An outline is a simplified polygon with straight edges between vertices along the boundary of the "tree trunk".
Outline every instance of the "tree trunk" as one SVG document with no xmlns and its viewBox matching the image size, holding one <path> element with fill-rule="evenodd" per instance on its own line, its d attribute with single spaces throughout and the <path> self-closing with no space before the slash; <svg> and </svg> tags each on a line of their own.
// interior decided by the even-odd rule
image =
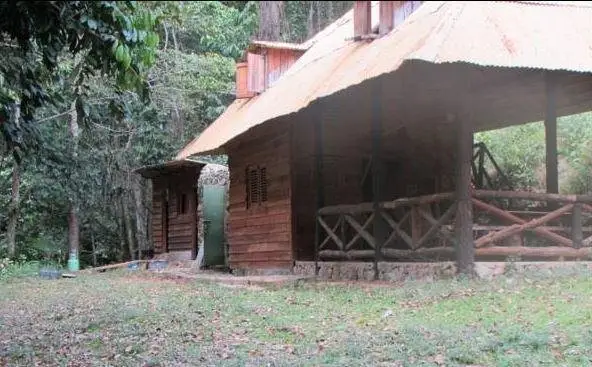
<svg viewBox="0 0 592 367">
<path fill-rule="evenodd" d="M 259 1 L 259 26 L 258 39 L 268 41 L 277 41 L 281 40 L 281 27 L 283 15 L 284 1 Z"/>
<path fill-rule="evenodd" d="M 134 197 L 135 207 L 136 233 L 136 240 L 138 247 L 138 258 L 141 259 L 142 257 L 142 252 L 146 251 L 148 242 L 147 233 L 147 212 L 146 208 L 144 204 L 144 199 L 145 195 L 143 193 L 142 181 L 136 176 L 132 182 L 132 188 Z"/>
<path fill-rule="evenodd" d="M 71 195 L 69 200 L 68 229 L 69 251 L 69 256 L 68 267 L 70 271 L 75 271 L 79 270 L 79 234 L 78 211 L 78 205 L 76 195 Z M 72 153 L 73 161 L 75 162 L 77 158 L 78 152 L 79 130 L 78 119 L 76 108 L 76 99 L 71 106 L 71 111 L 69 115 L 69 126 L 68 126 L 72 141 Z"/>
<path fill-rule="evenodd" d="M 92 257 L 92 261 L 93 267 L 96 267 L 97 265 L 97 260 L 96 245 L 94 235 L 93 227 L 91 225 L 90 230 L 91 239 Z"/>
<path fill-rule="evenodd" d="M 127 243 L 131 261 L 132 260 L 137 260 L 135 248 L 136 249 L 135 243 L 133 226 L 129 211 L 128 202 L 125 196 L 122 196 L 121 201 L 123 218 Z"/>
<path fill-rule="evenodd" d="M 315 33 L 314 20 L 314 13 L 315 9 L 314 6 L 314 2 L 310 1 L 312 2 L 309 2 L 309 11 L 307 21 L 307 38 L 311 38 Z"/>
<path fill-rule="evenodd" d="M 16 231 L 18 220 L 19 212 L 20 190 L 20 166 L 17 160 L 15 159 L 13 164 L 12 179 L 12 186 L 11 199 L 8 212 L 9 216 L 8 219 L 7 234 L 8 256 L 12 258 L 16 253 Z"/>
</svg>

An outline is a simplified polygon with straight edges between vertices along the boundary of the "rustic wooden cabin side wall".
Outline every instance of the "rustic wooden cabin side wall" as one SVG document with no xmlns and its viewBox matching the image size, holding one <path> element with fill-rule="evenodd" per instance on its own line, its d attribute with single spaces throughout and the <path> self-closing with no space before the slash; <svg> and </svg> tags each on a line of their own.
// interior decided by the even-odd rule
<svg viewBox="0 0 592 367">
<path fill-rule="evenodd" d="M 197 214 L 197 200 L 195 187 L 198 178 L 194 172 L 182 172 L 184 173 L 170 177 L 168 188 L 169 188 L 168 203 L 168 251 L 191 251 L 195 256 L 197 235 L 197 225 L 198 221 Z"/>
<path fill-rule="evenodd" d="M 173 251 L 191 251 L 195 257 L 198 219 L 197 214 L 197 198 L 194 186 L 199 175 L 193 170 L 187 170 L 153 179 L 152 220 L 152 235 L 155 254 Z"/>
<path fill-rule="evenodd" d="M 163 214 L 166 189 L 166 180 L 160 178 L 152 179 L 152 213 L 151 217 L 152 227 L 152 237 L 154 249 L 154 253 L 158 254 L 166 252 L 166 245 L 164 236 L 165 232 L 164 230 L 165 222 L 164 224 L 165 217 Z"/>
<path fill-rule="evenodd" d="M 242 137 L 238 143 L 230 144 L 228 148 L 230 177 L 229 210 L 229 266 L 234 269 L 291 268 L 294 260 L 292 246 L 291 219 L 290 144 L 290 135 L 284 124 L 270 124 L 256 128 Z M 264 169 L 265 191 L 264 197 L 261 190 L 258 195 L 261 199 L 250 201 L 248 193 L 248 176 L 250 171 L 261 172 L 260 169 Z M 252 179 L 250 184 L 255 185 Z"/>
</svg>

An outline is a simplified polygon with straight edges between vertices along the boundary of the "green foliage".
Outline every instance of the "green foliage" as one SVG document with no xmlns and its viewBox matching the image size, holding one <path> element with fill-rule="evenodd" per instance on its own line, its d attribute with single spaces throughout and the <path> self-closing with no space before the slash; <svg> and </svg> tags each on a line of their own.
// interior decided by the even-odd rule
<svg viewBox="0 0 592 367">
<path fill-rule="evenodd" d="M 73 56 L 81 55 L 84 61 L 74 77 L 80 80 L 97 72 L 103 75 L 115 75 L 118 88 L 133 89 L 146 99 L 148 90 L 144 78 L 146 71 L 154 62 L 158 36 L 154 31 L 159 21 L 147 7 L 138 7 L 135 2 L 92 1 L 88 2 L 1 2 L 0 7 L 0 29 L 6 43 L 0 65 L 0 120 L 4 136 L 11 148 L 27 149 L 24 136 L 34 132 L 35 109 L 57 100 L 47 93 L 45 86 L 52 78 L 64 52 Z M 20 118 L 14 118 L 13 106 L 20 103 Z"/>
<path fill-rule="evenodd" d="M 537 190 L 545 190 L 545 131 L 543 122 L 536 122 L 493 131 L 477 133 L 475 137 L 476 141 L 484 142 L 491 152 L 516 189 Z M 578 115 L 568 116 L 558 119 L 558 154 L 560 191 L 567 193 L 592 193 L 592 183 L 589 172 L 592 165 L 592 149 L 589 144 L 592 139 L 592 114 L 585 113 Z"/>
<path fill-rule="evenodd" d="M 545 147 L 544 128 L 541 123 L 531 123 L 493 131 L 476 134 L 475 140 L 485 143 L 500 166 L 502 170 L 508 177 L 515 189 L 526 189 L 534 187 L 540 187 L 541 182 L 537 174 L 539 169 L 544 162 Z M 544 179 L 542 183 L 544 186 Z"/>
<path fill-rule="evenodd" d="M 188 2 L 183 4 L 181 12 L 182 25 L 179 31 L 178 39 L 184 50 L 199 53 L 215 53 L 235 59 L 240 58 L 248 44 L 250 35 L 254 32 L 256 24 L 256 8 L 253 2 L 249 2 L 240 10 L 235 7 L 226 6 L 217 1 L 203 1 L 201 2 Z"/>
</svg>

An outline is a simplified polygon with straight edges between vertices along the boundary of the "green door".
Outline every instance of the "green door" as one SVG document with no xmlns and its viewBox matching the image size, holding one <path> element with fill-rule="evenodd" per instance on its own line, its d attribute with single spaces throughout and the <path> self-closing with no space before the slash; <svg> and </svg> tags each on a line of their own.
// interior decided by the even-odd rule
<svg viewBox="0 0 592 367">
<path fill-rule="evenodd" d="M 204 265 L 208 266 L 225 265 L 224 242 L 224 224 L 225 202 L 225 187 L 218 185 L 203 185 L 203 204 L 204 226 Z"/>
</svg>

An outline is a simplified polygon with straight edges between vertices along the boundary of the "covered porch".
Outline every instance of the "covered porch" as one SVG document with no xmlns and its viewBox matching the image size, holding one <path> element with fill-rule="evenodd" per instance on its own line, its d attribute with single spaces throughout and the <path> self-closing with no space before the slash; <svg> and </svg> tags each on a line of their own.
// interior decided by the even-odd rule
<svg viewBox="0 0 592 367">
<path fill-rule="evenodd" d="M 592 77 L 585 73 L 515 68 L 482 67 L 463 63 L 441 65 L 410 61 L 392 74 L 383 75 L 316 102 L 304 113 L 309 124 L 293 125 L 293 214 L 295 247 L 305 246 L 306 201 L 314 206 L 314 243 L 314 261 L 372 261 L 376 272 L 380 261 L 421 262 L 456 261 L 460 272 L 470 272 L 475 261 L 540 260 L 581 260 L 589 258 L 592 250 L 592 195 L 559 195 L 557 160 L 557 117 L 592 110 Z M 544 121 L 546 134 L 546 193 L 514 191 L 491 155 L 482 144 L 474 144 L 473 133 L 534 121 Z M 492 160 L 497 171 L 495 177 L 482 166 L 486 159 Z M 303 185 L 304 165 L 312 169 L 309 185 Z M 302 136 L 314 137 L 307 147 Z"/>
</svg>

